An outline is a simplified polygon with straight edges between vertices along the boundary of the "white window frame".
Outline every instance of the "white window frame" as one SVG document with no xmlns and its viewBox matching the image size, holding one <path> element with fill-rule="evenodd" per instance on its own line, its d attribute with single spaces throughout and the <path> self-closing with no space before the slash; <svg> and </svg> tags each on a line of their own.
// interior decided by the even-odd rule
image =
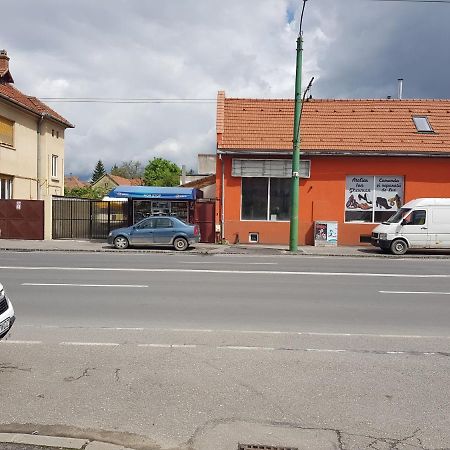
<svg viewBox="0 0 450 450">
<path fill-rule="evenodd" d="M 51 158 L 51 175 L 52 179 L 58 179 L 58 155 L 54 155 L 54 153 Z"/>
</svg>

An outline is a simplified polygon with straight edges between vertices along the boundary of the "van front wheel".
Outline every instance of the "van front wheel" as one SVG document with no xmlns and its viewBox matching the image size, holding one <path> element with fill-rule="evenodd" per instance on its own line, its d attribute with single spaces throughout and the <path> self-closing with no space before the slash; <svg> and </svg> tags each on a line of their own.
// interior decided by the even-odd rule
<svg viewBox="0 0 450 450">
<path fill-rule="evenodd" d="M 392 254 L 398 255 L 402 255 L 405 254 L 408 248 L 407 244 L 405 241 L 401 240 L 394 240 L 391 245 L 390 249 L 391 249 Z"/>
</svg>

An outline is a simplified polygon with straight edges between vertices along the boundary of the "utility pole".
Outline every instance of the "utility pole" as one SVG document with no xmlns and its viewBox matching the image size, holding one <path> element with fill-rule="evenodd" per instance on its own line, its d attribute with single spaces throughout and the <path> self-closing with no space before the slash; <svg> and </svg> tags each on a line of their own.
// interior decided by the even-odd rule
<svg viewBox="0 0 450 450">
<path fill-rule="evenodd" d="M 298 251 L 298 233 L 299 211 L 299 195 L 300 163 L 300 125 L 302 106 L 301 88 L 302 78 L 302 65 L 303 47 L 302 24 L 305 7 L 307 0 L 303 0 L 303 6 L 300 20 L 299 35 L 297 41 L 296 74 L 295 85 L 295 97 L 293 143 L 292 170 L 291 187 L 290 229 L 289 251 L 294 252 Z"/>
</svg>

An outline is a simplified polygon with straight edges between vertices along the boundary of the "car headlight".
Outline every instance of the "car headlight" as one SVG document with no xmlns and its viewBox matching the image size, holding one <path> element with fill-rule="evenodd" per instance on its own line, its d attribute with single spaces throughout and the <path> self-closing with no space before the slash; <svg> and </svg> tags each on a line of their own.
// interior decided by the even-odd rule
<svg viewBox="0 0 450 450">
<path fill-rule="evenodd" d="M 387 238 L 387 233 L 380 233 L 379 235 L 379 239 L 382 240 L 386 240 Z"/>
<path fill-rule="evenodd" d="M 108 237 L 111 237 L 112 236 L 112 232 L 109 232 Z"/>
<path fill-rule="evenodd" d="M 1 289 L 0 292 L 0 299 L 1 299 L 5 296 L 5 292 L 4 289 Z"/>
</svg>

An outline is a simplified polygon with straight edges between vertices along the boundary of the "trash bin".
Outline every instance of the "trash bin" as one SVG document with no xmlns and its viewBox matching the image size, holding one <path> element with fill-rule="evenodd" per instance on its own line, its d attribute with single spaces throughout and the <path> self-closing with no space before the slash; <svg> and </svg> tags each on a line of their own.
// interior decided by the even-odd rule
<svg viewBox="0 0 450 450">
<path fill-rule="evenodd" d="M 314 246 L 337 246 L 338 232 L 338 223 L 334 221 L 314 221 Z"/>
</svg>

